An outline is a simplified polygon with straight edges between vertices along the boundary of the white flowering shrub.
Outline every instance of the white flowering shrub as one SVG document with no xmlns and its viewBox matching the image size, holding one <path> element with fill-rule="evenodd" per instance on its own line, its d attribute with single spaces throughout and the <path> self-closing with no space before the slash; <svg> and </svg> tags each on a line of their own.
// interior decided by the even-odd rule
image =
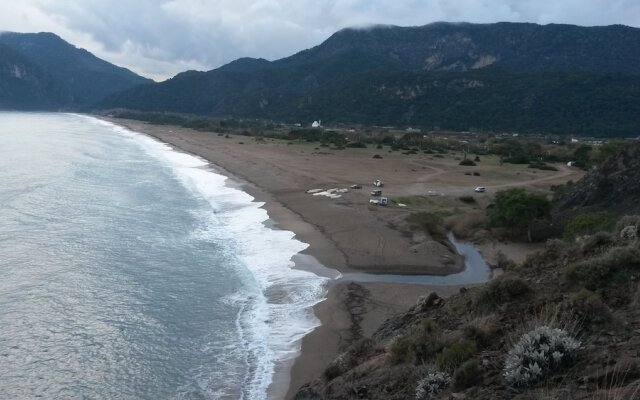
<svg viewBox="0 0 640 400">
<path fill-rule="evenodd" d="M 507 382 L 515 386 L 525 386 L 535 382 L 543 377 L 558 369 L 564 364 L 574 358 L 582 343 L 572 337 L 564 330 L 545 326 L 541 326 L 521 336 L 518 342 L 509 352 L 506 358 L 504 370 L 504 376 Z"/>
<path fill-rule="evenodd" d="M 449 384 L 450 378 L 448 374 L 439 371 L 435 371 L 430 373 L 425 377 L 419 381 L 416 387 L 415 396 L 417 400 L 427 400 L 432 399 Z"/>
</svg>

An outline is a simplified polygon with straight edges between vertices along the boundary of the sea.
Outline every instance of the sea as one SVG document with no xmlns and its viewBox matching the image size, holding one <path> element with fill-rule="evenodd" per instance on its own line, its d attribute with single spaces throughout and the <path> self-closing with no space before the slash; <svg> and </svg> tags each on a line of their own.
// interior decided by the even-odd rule
<svg viewBox="0 0 640 400">
<path fill-rule="evenodd" d="M 177 150 L 146 136 L 89 116 L 58 113 L 25 113 L 0 112 L 0 399 L 266 399 L 276 365 L 296 357 L 302 337 L 319 324 L 310 308 L 324 297 L 327 279 L 293 267 L 292 257 L 307 247 L 289 231 L 273 229 L 266 211 L 236 183 L 216 171 L 204 160 Z"/>
</svg>

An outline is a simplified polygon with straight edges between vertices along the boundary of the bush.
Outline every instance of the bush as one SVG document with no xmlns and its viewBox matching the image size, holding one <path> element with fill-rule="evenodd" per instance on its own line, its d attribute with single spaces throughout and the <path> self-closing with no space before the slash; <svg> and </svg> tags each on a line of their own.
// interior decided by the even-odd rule
<svg viewBox="0 0 640 400">
<path fill-rule="evenodd" d="M 628 241 L 634 241 L 638 239 L 638 232 L 640 225 L 640 216 L 636 215 L 631 215 L 629 216 L 624 216 L 618 220 L 615 228 L 616 236 L 620 239 Z"/>
<path fill-rule="evenodd" d="M 473 196 L 462 196 L 458 199 L 464 203 L 469 204 L 476 204 L 477 202 Z"/>
<path fill-rule="evenodd" d="M 477 154 L 474 160 L 475 163 L 476 161 L 476 163 L 481 161 L 479 156 Z"/>
<path fill-rule="evenodd" d="M 441 217 L 433 213 L 425 212 L 418 212 L 412 214 L 407 217 L 407 221 L 408 221 L 410 225 L 420 228 L 426 231 L 430 234 L 435 238 L 442 238 L 446 236 L 445 230 L 443 226 L 444 221 Z"/>
<path fill-rule="evenodd" d="M 469 159 L 463 159 L 459 164 L 459 165 L 464 166 L 476 166 L 476 163 L 473 161 Z"/>
<path fill-rule="evenodd" d="M 527 386 L 534 383 L 560 369 L 574 359 L 582 343 L 572 337 L 565 330 L 544 326 L 540 326 L 522 336 L 509 352 L 506 357 L 503 375 L 506 381 L 513 386 Z"/>
<path fill-rule="evenodd" d="M 367 148 L 367 146 L 365 143 L 361 142 L 357 141 L 359 142 L 350 142 L 346 144 L 346 147 L 353 148 Z"/>
<path fill-rule="evenodd" d="M 466 325 L 463 330 L 463 338 L 474 341 L 477 345 L 477 346 L 481 348 L 489 346 L 495 343 L 496 335 L 498 334 L 498 330 L 494 323 L 484 317 L 483 319 L 478 319 Z"/>
<path fill-rule="evenodd" d="M 503 275 L 489 282 L 479 293 L 479 302 L 482 303 L 496 304 L 509 301 L 513 299 L 527 294 L 530 290 L 528 284 L 523 280 L 521 278 L 508 275 Z"/>
<path fill-rule="evenodd" d="M 364 338 L 355 342 L 343 353 L 332 362 L 325 370 L 323 374 L 325 378 L 329 381 L 339 376 L 358 365 L 368 358 L 382 351 L 377 345 L 376 341 L 370 338 Z"/>
<path fill-rule="evenodd" d="M 476 385 L 479 381 L 481 372 L 479 363 L 476 359 L 472 359 L 465 362 L 454 372 L 453 376 L 452 385 L 455 390 L 462 390 L 470 387 Z"/>
<path fill-rule="evenodd" d="M 439 371 L 435 371 L 430 373 L 424 378 L 419 381 L 416 387 L 415 396 L 416 400 L 427 400 L 434 399 L 438 393 L 442 391 L 449 383 L 450 379 L 448 374 Z"/>
<path fill-rule="evenodd" d="M 323 374 L 324 378 L 328 381 L 330 381 L 338 377 L 344 373 L 344 372 L 339 364 L 335 362 L 333 362 L 324 370 Z"/>
<path fill-rule="evenodd" d="M 392 363 L 396 364 L 404 362 L 422 362 L 433 357 L 442 347 L 441 333 L 436 323 L 432 320 L 427 318 L 415 325 L 408 334 L 399 337 L 394 340 L 390 347 L 390 358 Z"/>
<path fill-rule="evenodd" d="M 572 313 L 583 321 L 591 323 L 601 323 L 610 321 L 612 317 L 610 310 L 601 300 L 600 296 L 598 294 L 583 288 L 581 290 L 574 294 L 572 296 L 570 304 Z"/>
<path fill-rule="evenodd" d="M 574 240 L 577 236 L 590 235 L 602 231 L 610 231 L 615 227 L 615 222 L 611 215 L 607 212 L 591 212 L 578 215 L 569 221 L 564 230 L 563 237 L 568 240 Z"/>
<path fill-rule="evenodd" d="M 377 159 L 381 159 L 384 157 L 380 156 L 382 155 L 376 154 L 371 158 Z"/>
<path fill-rule="evenodd" d="M 440 353 L 436 356 L 436 365 L 442 369 L 454 369 L 461 365 L 464 362 L 472 357 L 476 352 L 477 348 L 475 342 L 464 339 L 453 343 L 448 346 Z"/>
<path fill-rule="evenodd" d="M 543 170 L 553 171 L 557 171 L 559 170 L 555 167 L 542 162 L 534 162 L 536 163 L 532 163 L 527 167 L 529 168 Z"/>
<path fill-rule="evenodd" d="M 582 285 L 591 290 L 595 290 L 606 286 L 616 280 L 627 279 L 629 270 L 636 269 L 640 266 L 640 249 L 634 246 L 626 246 L 624 247 L 615 247 L 610 249 L 600 256 L 590 258 L 572 265 L 567 268 L 565 275 L 567 280 L 572 283 Z"/>
</svg>

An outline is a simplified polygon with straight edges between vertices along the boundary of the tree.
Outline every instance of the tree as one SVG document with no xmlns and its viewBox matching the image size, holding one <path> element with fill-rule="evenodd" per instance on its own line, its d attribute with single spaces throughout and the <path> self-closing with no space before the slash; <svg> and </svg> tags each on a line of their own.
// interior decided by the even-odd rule
<svg viewBox="0 0 640 400">
<path fill-rule="evenodd" d="M 589 167 L 591 160 L 591 155 L 592 147 L 587 145 L 582 145 L 574 151 L 574 157 L 575 165 L 580 168 L 586 169 Z"/>
<path fill-rule="evenodd" d="M 494 203 L 488 210 L 488 217 L 493 225 L 507 228 L 512 230 L 526 227 L 528 240 L 532 242 L 531 229 L 533 221 L 548 216 L 551 208 L 551 204 L 545 196 L 529 192 L 520 188 L 515 188 L 504 191 L 497 192 Z"/>
</svg>

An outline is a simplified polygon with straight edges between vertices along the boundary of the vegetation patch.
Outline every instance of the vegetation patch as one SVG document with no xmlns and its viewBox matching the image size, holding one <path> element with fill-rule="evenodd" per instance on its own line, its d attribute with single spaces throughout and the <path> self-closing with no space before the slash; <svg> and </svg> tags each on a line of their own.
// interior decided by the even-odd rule
<svg viewBox="0 0 640 400">
<path fill-rule="evenodd" d="M 437 395 L 439 393 L 448 386 L 450 379 L 449 375 L 444 372 L 438 371 L 430 373 L 418 382 L 415 392 L 415 398 L 418 400 L 427 400 L 434 399 Z"/>
<path fill-rule="evenodd" d="M 582 343 L 572 337 L 565 330 L 544 326 L 540 326 L 529 332 L 525 333 L 509 352 L 506 357 L 503 375 L 506 381 L 513 386 L 528 386 L 553 373 L 567 365 L 575 358 Z"/>
<path fill-rule="evenodd" d="M 459 164 L 459 165 L 464 166 L 476 166 L 477 164 L 473 161 L 469 159 L 463 159 Z"/>
<path fill-rule="evenodd" d="M 558 169 L 554 166 L 547 164 L 543 162 L 534 162 L 529 164 L 528 168 L 550 171 L 558 171 Z"/>
<path fill-rule="evenodd" d="M 462 196 L 458 199 L 464 203 L 469 204 L 477 204 L 477 203 L 476 199 L 472 196 Z"/>
<path fill-rule="evenodd" d="M 459 367 L 455 371 L 453 375 L 452 385 L 455 390 L 462 390 L 470 387 L 475 385 L 479 383 L 480 379 L 481 372 L 480 365 L 477 359 L 471 359 L 466 361 Z"/>
<path fill-rule="evenodd" d="M 529 241 L 532 241 L 531 229 L 533 222 L 537 219 L 543 218 L 549 215 L 551 208 L 551 203 L 547 200 L 545 196 L 529 192 L 520 188 L 515 188 L 504 191 L 500 191 L 496 195 L 494 204 L 487 211 L 491 224 L 513 230 L 526 228 Z"/>
<path fill-rule="evenodd" d="M 414 326 L 408 334 L 399 337 L 394 340 L 389 349 L 391 362 L 397 364 L 406 362 L 419 363 L 432 358 L 436 353 L 442 349 L 443 345 L 441 332 L 438 326 L 432 319 L 424 319 Z"/>
<path fill-rule="evenodd" d="M 629 279 L 629 273 L 633 270 L 637 270 L 640 265 L 640 249 L 632 245 L 631 246 L 617 247 L 611 248 L 601 255 L 584 260 L 569 266 L 566 271 L 566 279 L 571 283 L 583 286 L 591 290 L 595 290 L 616 282 L 625 281 Z"/>
<path fill-rule="evenodd" d="M 472 357 L 476 353 L 477 349 L 476 343 L 470 340 L 463 339 L 452 343 L 439 353 L 436 358 L 436 364 L 440 369 L 453 370 Z"/>
<path fill-rule="evenodd" d="M 591 212 L 578 215 L 569 221 L 564 230 L 563 237 L 568 240 L 573 240 L 577 237 L 585 235 L 591 235 L 600 232 L 610 232 L 615 226 L 615 222 L 612 216 L 607 212 Z"/>
<path fill-rule="evenodd" d="M 530 286 L 522 279 L 520 277 L 508 275 L 503 275 L 493 280 L 482 288 L 479 293 L 478 302 L 482 304 L 490 304 L 495 305 L 510 301 L 523 296 L 530 292 Z"/>
<path fill-rule="evenodd" d="M 418 212 L 412 214 L 407 217 L 407 222 L 414 227 L 425 230 L 428 233 L 433 237 L 441 238 L 447 236 L 443 224 L 444 222 L 442 217 L 434 213 L 428 212 Z"/>
<path fill-rule="evenodd" d="M 325 370 L 323 374 L 326 380 L 328 381 L 332 380 L 358 365 L 368 358 L 383 351 L 377 344 L 376 341 L 370 338 L 364 338 L 357 341 L 349 347 L 349 349 L 334 360 Z"/>
</svg>

